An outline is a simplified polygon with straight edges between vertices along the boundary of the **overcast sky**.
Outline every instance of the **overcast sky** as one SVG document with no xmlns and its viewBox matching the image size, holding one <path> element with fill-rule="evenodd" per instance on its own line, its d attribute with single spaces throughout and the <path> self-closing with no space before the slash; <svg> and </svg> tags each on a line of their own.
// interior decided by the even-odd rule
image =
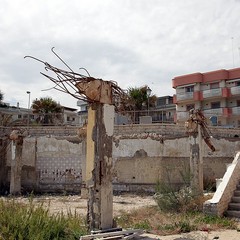
<svg viewBox="0 0 240 240">
<path fill-rule="evenodd" d="M 0 0 L 1 5 L 0 12 L 0 89 L 4 94 L 4 101 L 16 106 L 18 101 L 21 107 L 28 107 L 28 95 L 25 91 L 31 91 L 31 100 L 42 97 L 51 97 L 62 105 L 75 108 L 77 100 L 66 94 L 54 90 L 46 91 L 41 90 L 53 87 L 53 83 L 39 73 L 45 69 L 42 64 L 31 59 L 24 59 L 24 55 L 31 55 L 60 68 L 65 67 L 52 53 L 50 48 L 55 47 L 55 51 L 61 56 L 74 71 L 82 73 L 78 68 L 85 67 L 93 77 L 116 81 L 121 88 L 136 87 L 148 85 L 157 96 L 171 95 L 175 92 L 172 86 L 172 79 L 176 76 L 197 72 L 205 72 L 220 69 L 230 69 L 234 67 L 240 67 L 240 0 L 101 0 L 15 0 Z"/>
</svg>

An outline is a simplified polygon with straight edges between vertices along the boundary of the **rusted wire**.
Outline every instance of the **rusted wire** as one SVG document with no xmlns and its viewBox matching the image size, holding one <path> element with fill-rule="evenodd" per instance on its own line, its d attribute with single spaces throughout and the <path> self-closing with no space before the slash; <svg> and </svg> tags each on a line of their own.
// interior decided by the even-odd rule
<svg viewBox="0 0 240 240">
<path fill-rule="evenodd" d="M 39 72 L 53 82 L 55 86 L 49 89 L 55 89 L 62 92 L 69 94 L 75 98 L 81 100 L 85 101 L 90 103 L 99 102 L 99 98 L 94 98 L 90 96 L 87 93 L 93 82 L 100 84 L 99 89 L 93 89 L 100 92 L 98 93 L 102 95 L 101 90 L 104 84 L 109 86 L 111 90 L 110 94 L 108 91 L 107 93 L 111 98 L 111 103 L 116 105 L 116 103 L 121 97 L 121 96 L 125 95 L 124 91 L 118 86 L 116 82 L 112 81 L 105 81 L 101 79 L 96 79 L 90 76 L 89 72 L 84 68 L 79 68 L 85 70 L 88 76 L 75 72 L 69 66 L 54 50 L 54 46 L 51 50 L 54 54 L 70 71 L 68 71 L 53 66 L 48 63 L 37 58 L 29 55 L 23 58 L 31 58 L 44 64 L 45 71 L 50 72 L 55 74 L 55 76 L 51 76 L 48 74 L 41 72 Z M 82 90 L 80 89 L 79 84 L 85 88 Z"/>
</svg>

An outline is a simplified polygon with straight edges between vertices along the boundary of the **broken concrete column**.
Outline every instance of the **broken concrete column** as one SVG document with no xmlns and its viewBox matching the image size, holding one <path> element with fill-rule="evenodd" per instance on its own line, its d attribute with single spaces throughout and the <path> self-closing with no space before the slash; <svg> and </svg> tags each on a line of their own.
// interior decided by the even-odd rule
<svg viewBox="0 0 240 240">
<path fill-rule="evenodd" d="M 95 103 L 89 107 L 88 114 L 87 139 L 86 166 L 86 182 L 88 189 L 88 215 L 87 217 L 90 230 L 99 229 L 108 229 L 113 227 L 113 200 L 112 177 L 112 147 L 113 137 L 114 115 L 114 105 Z"/>
<path fill-rule="evenodd" d="M 191 187 L 194 194 L 198 195 L 202 195 L 203 193 L 203 167 L 202 148 L 202 138 L 200 129 L 200 125 L 198 125 L 198 133 L 197 135 L 193 135 L 189 137 L 190 145 L 190 163 L 191 183 Z"/>
</svg>

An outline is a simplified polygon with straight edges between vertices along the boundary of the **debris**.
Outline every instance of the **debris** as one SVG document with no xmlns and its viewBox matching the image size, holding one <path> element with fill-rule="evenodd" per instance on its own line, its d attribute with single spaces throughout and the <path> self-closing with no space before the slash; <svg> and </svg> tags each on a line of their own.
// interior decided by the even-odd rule
<svg viewBox="0 0 240 240">
<path fill-rule="evenodd" d="M 94 230 L 91 235 L 86 235 L 81 237 L 80 240 L 91 240 L 98 239 L 107 240 L 128 239 L 132 239 L 132 238 L 142 234 L 144 233 L 144 231 L 140 229 L 128 230 L 120 230 L 120 231 L 113 228 L 114 229 L 109 229 L 101 231 L 96 231 L 96 234 L 94 234 Z"/>
</svg>

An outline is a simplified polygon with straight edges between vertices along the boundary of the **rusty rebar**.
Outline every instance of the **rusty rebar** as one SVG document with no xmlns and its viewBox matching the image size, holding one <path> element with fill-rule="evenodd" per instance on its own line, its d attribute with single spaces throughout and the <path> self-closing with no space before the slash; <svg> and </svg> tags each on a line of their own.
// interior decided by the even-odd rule
<svg viewBox="0 0 240 240">
<path fill-rule="evenodd" d="M 28 55 L 23 58 L 31 58 L 44 64 L 44 68 L 46 72 L 51 72 L 55 74 L 54 77 L 42 72 L 39 73 L 46 77 L 55 84 L 51 89 L 55 89 L 62 92 L 69 94 L 75 98 L 81 100 L 85 101 L 90 103 L 99 102 L 99 97 L 97 98 L 90 97 L 87 91 L 90 87 L 91 83 L 96 82 L 97 81 L 99 86 L 98 88 L 99 94 L 102 94 L 101 90 L 104 84 L 110 87 L 111 93 L 107 93 L 111 98 L 111 103 L 114 104 L 121 98 L 121 96 L 125 95 L 124 91 L 118 86 L 116 82 L 112 81 L 107 81 L 100 79 L 95 78 L 90 76 L 89 72 L 84 68 L 79 68 L 85 70 L 88 76 L 78 73 L 73 71 L 71 67 L 55 52 L 53 47 L 51 50 L 54 54 L 69 70 L 69 71 L 55 67 L 50 64 L 49 63 L 35 57 Z M 80 89 L 79 85 L 85 87 L 84 91 Z M 43 91 L 47 91 L 47 89 Z"/>
</svg>

